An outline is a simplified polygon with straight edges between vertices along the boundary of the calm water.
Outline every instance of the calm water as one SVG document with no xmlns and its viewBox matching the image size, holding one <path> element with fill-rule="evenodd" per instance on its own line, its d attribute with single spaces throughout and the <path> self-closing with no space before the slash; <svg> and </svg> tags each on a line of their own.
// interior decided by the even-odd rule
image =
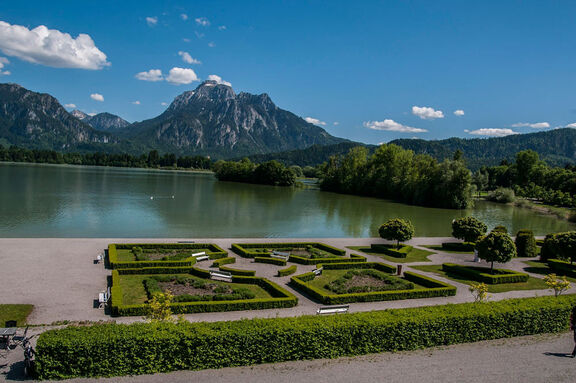
<svg viewBox="0 0 576 383">
<path fill-rule="evenodd" d="M 478 203 L 474 209 L 462 211 L 416 207 L 377 199 L 306 190 L 223 182 L 217 182 L 212 175 L 130 169 L 60 166 L 0 163 L 0 237 L 356 237 L 377 236 L 377 227 L 391 217 L 409 218 L 415 224 L 417 236 L 449 236 L 451 219 L 470 214 L 486 222 L 491 227 L 503 223 L 512 232 L 528 227 L 539 235 L 557 231 L 574 230 L 575 225 L 525 209 L 489 203 Z"/>
</svg>

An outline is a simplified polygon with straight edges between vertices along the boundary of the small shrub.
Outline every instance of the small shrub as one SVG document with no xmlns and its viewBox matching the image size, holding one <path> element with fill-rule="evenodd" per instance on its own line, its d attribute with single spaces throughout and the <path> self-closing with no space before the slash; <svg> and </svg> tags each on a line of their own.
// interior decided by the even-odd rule
<svg viewBox="0 0 576 383">
<path fill-rule="evenodd" d="M 297 270 L 297 266 L 296 265 L 292 265 L 284 269 L 279 269 L 278 272 L 278 277 L 281 277 L 290 275 L 294 274 Z"/>
<path fill-rule="evenodd" d="M 472 294 L 475 300 L 475 302 L 483 302 L 487 301 L 490 295 L 488 293 L 488 287 L 485 283 L 481 282 L 483 283 L 472 283 L 469 288 L 469 290 Z"/>
<path fill-rule="evenodd" d="M 571 283 L 566 278 L 566 276 L 559 278 L 553 273 L 547 275 L 544 279 L 547 286 L 555 292 L 555 296 L 557 297 L 563 293 L 571 288 Z"/>
<path fill-rule="evenodd" d="M 509 188 L 497 188 L 497 189 L 488 193 L 487 199 L 490 201 L 500 203 L 510 203 L 515 201 L 515 194 L 513 190 Z"/>
<path fill-rule="evenodd" d="M 517 257 L 534 257 L 538 255 L 538 250 L 536 245 L 536 241 L 533 232 L 530 230 L 520 230 L 517 234 L 515 239 L 515 243 L 517 250 Z"/>
<path fill-rule="evenodd" d="M 173 317 L 172 316 L 171 306 L 174 297 L 169 290 L 163 293 L 161 292 L 154 294 L 154 295 L 148 304 L 147 310 L 148 312 L 144 318 L 150 322 L 163 322 L 172 321 Z"/>
<path fill-rule="evenodd" d="M 501 225 L 497 225 L 497 226 L 493 228 L 491 232 L 496 232 L 506 234 L 508 234 L 508 230 L 505 226 Z"/>
</svg>

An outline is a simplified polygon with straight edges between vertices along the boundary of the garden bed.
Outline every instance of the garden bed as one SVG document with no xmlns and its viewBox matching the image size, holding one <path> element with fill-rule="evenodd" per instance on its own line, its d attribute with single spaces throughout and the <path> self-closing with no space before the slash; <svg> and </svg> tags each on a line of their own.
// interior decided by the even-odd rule
<svg viewBox="0 0 576 383">
<path fill-rule="evenodd" d="M 492 269 L 485 267 L 467 266 L 450 263 L 445 263 L 441 266 L 444 271 L 463 276 L 478 282 L 483 282 L 489 284 L 519 283 L 528 281 L 529 275 L 525 273 L 518 272 L 513 270 L 501 269 Z"/>
<path fill-rule="evenodd" d="M 405 272 L 403 277 L 395 276 L 395 267 L 380 263 L 336 263 L 332 264 L 322 264 L 323 270 L 322 274 L 318 276 L 311 272 L 291 277 L 292 286 L 319 302 L 325 304 L 340 304 L 347 303 L 434 297 L 441 296 L 450 296 L 456 294 L 456 288 L 444 283 L 415 273 Z"/>
<path fill-rule="evenodd" d="M 415 248 L 411 246 L 404 245 L 398 250 L 392 245 L 385 245 L 377 244 L 379 245 L 363 246 L 348 246 L 349 249 L 362 252 L 371 255 L 380 257 L 388 261 L 398 263 L 425 262 L 429 262 L 428 256 L 435 253 L 434 252 Z"/>
</svg>

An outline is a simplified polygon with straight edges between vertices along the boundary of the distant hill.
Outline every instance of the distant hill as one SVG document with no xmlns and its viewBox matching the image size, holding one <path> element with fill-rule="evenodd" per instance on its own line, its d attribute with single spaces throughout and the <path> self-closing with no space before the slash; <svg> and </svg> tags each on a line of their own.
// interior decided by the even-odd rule
<svg viewBox="0 0 576 383">
<path fill-rule="evenodd" d="M 118 131 L 130 125 L 129 122 L 116 115 L 106 112 L 93 115 L 89 115 L 79 110 L 73 110 L 70 114 L 97 130 L 101 131 L 110 132 Z"/>
<path fill-rule="evenodd" d="M 497 165 L 504 159 L 512 161 L 516 153 L 520 151 L 530 149 L 539 153 L 540 157 L 552 166 L 563 166 L 567 164 L 576 164 L 576 129 L 564 128 L 541 132 L 513 135 L 504 137 L 467 139 L 453 138 L 441 140 L 403 139 L 394 140 L 390 142 L 415 152 L 429 154 L 437 159 L 451 158 L 456 150 L 462 150 L 470 168 L 476 169 L 484 165 L 489 166 Z"/>
</svg>

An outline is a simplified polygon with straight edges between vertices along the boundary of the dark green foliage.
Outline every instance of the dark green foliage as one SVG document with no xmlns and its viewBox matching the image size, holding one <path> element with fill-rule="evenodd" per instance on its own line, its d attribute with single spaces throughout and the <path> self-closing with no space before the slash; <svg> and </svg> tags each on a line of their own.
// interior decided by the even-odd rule
<svg viewBox="0 0 576 383">
<path fill-rule="evenodd" d="M 227 257 L 223 258 L 217 259 L 213 262 L 212 267 L 217 267 L 228 264 L 233 264 L 236 262 L 236 258 L 234 257 Z"/>
<path fill-rule="evenodd" d="M 517 234 L 515 239 L 515 243 L 517 250 L 517 257 L 534 257 L 538 255 L 538 249 L 536 245 L 536 241 L 533 232 L 530 230 L 520 230 Z"/>
<path fill-rule="evenodd" d="M 277 161 L 269 161 L 258 165 L 254 164 L 248 159 L 244 159 L 238 162 L 228 161 L 219 161 L 214 164 L 213 169 L 217 178 L 222 181 L 230 181 L 251 183 L 284 186 L 292 186 L 295 182 L 295 175 L 291 169 L 287 168 L 282 164 Z"/>
<path fill-rule="evenodd" d="M 413 247 L 408 245 L 403 245 L 399 248 L 396 248 L 390 245 L 384 244 L 371 244 L 372 251 L 379 253 L 385 254 L 393 257 L 400 258 L 406 258 L 408 254 L 413 250 Z"/>
<path fill-rule="evenodd" d="M 440 163 L 428 155 L 416 155 L 412 152 L 395 145 L 382 145 L 370 157 L 367 149 L 363 147 L 354 148 L 344 157 L 331 157 L 329 161 L 323 165 L 320 186 L 324 190 L 350 194 L 357 194 L 392 199 L 410 204 L 451 208 L 467 208 L 471 202 L 471 174 L 462 160 L 446 160 Z"/>
<path fill-rule="evenodd" d="M 287 262 L 286 260 L 277 258 L 267 257 L 257 257 L 259 256 L 253 258 L 256 263 L 264 263 L 276 265 L 281 266 L 285 266 Z"/>
<path fill-rule="evenodd" d="M 297 267 L 296 265 L 292 265 L 284 269 L 279 269 L 278 272 L 278 277 L 281 277 L 290 275 L 295 273 L 297 269 Z"/>
<path fill-rule="evenodd" d="M 511 270 L 501 269 L 495 269 L 492 274 L 490 269 L 482 267 L 466 266 L 449 263 L 445 263 L 441 266 L 443 270 L 451 273 L 460 275 L 471 279 L 475 281 L 482 282 L 489 284 L 518 283 L 528 281 L 529 275 Z"/>
<path fill-rule="evenodd" d="M 500 187 L 495 190 L 488 193 L 487 199 L 490 201 L 500 203 L 510 203 L 515 201 L 515 194 L 513 189 Z"/>
<path fill-rule="evenodd" d="M 544 241 L 541 252 L 541 260 L 558 259 L 572 263 L 576 260 L 576 231 L 569 231 L 571 232 L 566 232 L 547 235 Z"/>
<path fill-rule="evenodd" d="M 558 275 L 562 276 L 566 276 L 576 278 L 576 266 L 565 261 L 554 259 L 548 259 L 547 263 L 551 270 Z"/>
<path fill-rule="evenodd" d="M 414 284 L 397 277 L 391 276 L 376 270 L 370 269 L 351 270 L 349 271 L 341 277 L 325 285 L 326 289 L 338 294 L 360 293 L 377 291 L 400 290 L 410 290 L 414 288 Z M 379 286 L 367 284 L 366 285 L 348 286 L 349 282 L 359 276 L 367 276 L 385 282 L 385 285 Z"/>
<path fill-rule="evenodd" d="M 108 256 L 107 263 L 111 269 L 132 268 L 157 267 L 190 267 L 195 263 L 195 259 L 191 255 L 195 249 L 209 249 L 206 255 L 213 259 L 223 258 L 227 256 L 227 252 L 215 244 L 198 243 L 188 244 L 178 244 L 170 243 L 148 244 L 110 244 L 108 247 Z M 183 254 L 186 252 L 189 256 L 181 255 L 175 258 L 183 257 L 183 260 L 177 260 L 172 257 L 166 260 L 157 260 L 153 261 L 139 260 L 137 259 L 145 259 L 145 252 L 148 250 L 156 250 L 161 251 L 162 249 L 171 250 L 182 250 Z M 117 249 L 127 249 L 132 250 L 135 254 L 137 260 L 130 262 L 126 262 L 118 261 Z"/>
<path fill-rule="evenodd" d="M 379 229 L 379 235 L 384 239 L 397 241 L 397 248 L 400 248 L 400 242 L 409 240 L 413 237 L 414 233 L 414 228 L 412 224 L 409 220 L 397 219 L 392 219 L 381 225 Z"/>
<path fill-rule="evenodd" d="M 477 239 L 486 233 L 488 227 L 484 223 L 477 219 L 473 217 L 462 217 L 464 218 L 459 218 L 452 221 L 452 236 L 456 238 L 464 240 L 466 242 L 476 242 Z"/>
<path fill-rule="evenodd" d="M 463 252 L 473 252 L 475 248 L 475 242 L 444 242 L 446 243 L 442 243 L 442 248 L 446 250 L 456 251 Z"/>
<path fill-rule="evenodd" d="M 233 275 L 244 276 L 255 276 L 256 272 L 252 270 L 237 269 L 225 266 L 219 266 L 219 270 L 229 272 Z"/>
<path fill-rule="evenodd" d="M 508 231 L 506 227 L 502 225 L 499 225 L 495 227 L 490 231 L 493 232 L 497 232 L 501 233 L 508 234 Z"/>
<path fill-rule="evenodd" d="M 409 299 L 445 296 L 452 296 L 456 294 L 456 288 L 448 284 L 417 274 L 409 272 L 404 272 L 404 279 L 426 287 L 428 288 L 417 288 L 406 290 L 380 291 L 373 292 L 338 294 L 328 294 L 321 290 L 307 283 L 316 277 L 314 273 L 310 272 L 292 277 L 290 282 L 293 287 L 301 291 L 320 303 L 329 305 L 342 304 L 356 302 L 364 302 Z M 391 273 L 395 272 L 395 268 L 386 264 L 378 263 L 340 263 L 338 264 L 322 264 L 325 270 L 336 269 L 372 269 L 387 273 Z"/>
<path fill-rule="evenodd" d="M 480 238 L 476 245 L 476 250 L 477 248 L 479 258 L 491 263 L 491 270 L 493 270 L 493 262 L 504 263 L 508 262 L 517 254 L 515 245 L 509 235 L 505 233 L 493 231 L 487 235 Z"/>
<path fill-rule="evenodd" d="M 290 318 L 257 319 L 228 322 L 137 324 L 107 324 L 50 330 L 42 333 L 37 343 L 37 365 L 40 379 L 64 379 L 68 378 L 148 374 L 186 369 L 191 370 L 220 368 L 287 361 L 360 355 L 389 351 L 403 351 L 429 347 L 546 333 L 556 333 L 568 330 L 570 313 L 576 302 L 576 296 L 567 295 L 556 298 L 546 297 L 507 300 L 482 304 L 470 303 L 367 312 L 335 316 L 309 316 Z"/>
</svg>

